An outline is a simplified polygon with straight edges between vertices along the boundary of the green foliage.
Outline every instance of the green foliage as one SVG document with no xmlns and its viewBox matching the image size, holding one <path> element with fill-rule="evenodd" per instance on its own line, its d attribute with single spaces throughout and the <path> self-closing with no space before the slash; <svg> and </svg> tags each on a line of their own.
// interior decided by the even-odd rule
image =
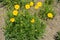
<svg viewBox="0 0 60 40">
<path fill-rule="evenodd" d="M 60 0 L 57 0 L 57 4 L 58 2 L 59 4 Z"/>
<path fill-rule="evenodd" d="M 1 3 L 3 0 L 0 0 Z"/>
<path fill-rule="evenodd" d="M 45 3 L 49 5 L 53 4 L 54 0 L 45 0 Z"/>
<path fill-rule="evenodd" d="M 42 3 L 42 2 L 38 2 L 38 6 L 36 6 L 37 9 L 36 10 L 39 9 L 39 11 L 37 13 L 35 12 L 35 14 L 34 15 L 30 15 L 33 14 L 34 12 L 31 13 L 31 10 L 30 9 L 27 9 L 25 8 L 26 4 L 28 4 L 27 8 L 29 7 L 32 8 L 35 7 L 35 5 L 32 7 L 29 5 L 29 2 L 33 1 L 32 2 L 35 2 L 35 0 L 5 0 L 3 1 L 3 4 L 7 4 L 7 8 L 11 8 L 7 10 L 7 15 L 8 17 L 6 18 L 6 27 L 5 27 L 5 31 L 4 32 L 5 33 L 5 40 L 39 40 L 39 38 L 41 38 L 43 34 L 45 31 L 46 24 L 44 23 L 44 21 L 41 20 L 42 19 L 46 20 L 46 19 L 49 19 L 47 15 L 48 13 L 52 13 L 53 17 L 55 16 L 54 10 L 53 7 L 50 5 L 52 3 L 52 1 L 46 0 L 45 3 Z M 17 10 L 18 11 L 18 15 L 16 16 L 13 15 L 13 10 Z M 12 6 L 15 6 L 16 4 L 18 4 L 18 6 L 20 6 L 20 8 L 19 9 L 15 9 L 18 8 L 18 7 L 15 8 L 15 7 Z M 10 21 L 11 18 L 15 18 L 15 21 L 13 22 Z M 31 22 L 32 19 L 35 19 L 33 20 L 33 23 Z M 42 7 L 38 7 L 39 5 L 41 6 L 42 5 Z M 37 14 L 39 14 L 37 15 Z M 39 19 L 39 18 L 41 18 Z M 35 3 L 34 3 L 35 4 Z M 37 4 L 36 4 L 37 5 Z M 33 9 L 34 10 L 34 9 Z M 50 15 L 51 16 L 51 15 Z"/>
<path fill-rule="evenodd" d="M 54 9 L 51 5 L 43 4 L 42 8 L 40 8 L 38 14 L 39 18 L 46 20 L 49 19 L 53 19 L 53 18 L 49 18 L 47 14 L 50 13 L 52 13 L 54 18 L 55 15 Z"/>
<path fill-rule="evenodd" d="M 43 34 L 45 31 L 45 27 L 46 27 L 45 23 L 36 16 L 31 15 L 28 11 L 29 10 L 25 10 L 25 8 L 23 11 L 19 10 L 19 14 L 17 16 L 13 16 L 12 14 L 12 10 L 8 10 L 7 13 L 8 18 L 6 20 L 5 35 L 5 40 L 38 40 L 39 36 L 41 38 Z M 13 22 L 10 22 L 10 18 L 13 17 L 15 18 L 15 22 L 11 23 Z M 35 19 L 35 22 L 33 23 L 31 23 L 31 19 Z"/>
<path fill-rule="evenodd" d="M 57 32 L 57 35 L 55 36 L 55 40 L 60 40 L 60 32 Z"/>
<path fill-rule="evenodd" d="M 11 8 L 13 5 L 18 4 L 22 6 L 23 6 L 28 3 L 32 1 L 36 2 L 34 1 L 36 0 L 3 0 L 2 4 L 7 6 L 7 8 Z"/>
</svg>

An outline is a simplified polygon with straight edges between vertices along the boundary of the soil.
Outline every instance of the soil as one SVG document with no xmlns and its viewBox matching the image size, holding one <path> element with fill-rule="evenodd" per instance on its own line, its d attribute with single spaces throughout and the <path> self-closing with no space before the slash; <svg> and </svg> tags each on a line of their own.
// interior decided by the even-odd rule
<svg viewBox="0 0 60 40">
<path fill-rule="evenodd" d="M 4 8 L 0 8 L 0 40 L 5 40 L 4 33 L 3 34 L 3 29 L 2 29 L 5 24 L 4 19 L 4 12 L 5 14 L 4 10 L 5 12 Z"/>
<path fill-rule="evenodd" d="M 46 23 L 47 23 L 46 32 L 45 32 L 43 37 L 41 37 L 43 38 L 39 40 L 55 40 L 54 37 L 57 33 L 59 30 L 60 32 L 60 3 L 57 4 L 57 6 L 55 2 L 54 6 L 56 14 L 56 15 L 53 20 L 47 20 Z M 0 40 L 5 40 L 4 33 L 3 34 L 3 29 L 2 28 L 4 27 L 5 23 L 4 21 L 5 9 L 3 6 L 1 9 L 0 7 Z M 44 0 L 41 1 L 43 2 Z M 39 1 L 41 0 L 37 0 Z"/>
</svg>

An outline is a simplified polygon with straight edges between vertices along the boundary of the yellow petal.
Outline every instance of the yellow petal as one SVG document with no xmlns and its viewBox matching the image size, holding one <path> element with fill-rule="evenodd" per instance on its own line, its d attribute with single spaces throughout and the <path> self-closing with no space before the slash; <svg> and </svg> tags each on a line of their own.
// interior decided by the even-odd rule
<svg viewBox="0 0 60 40">
<path fill-rule="evenodd" d="M 30 2 L 30 6 L 33 6 L 35 4 L 32 2 Z"/>
<path fill-rule="evenodd" d="M 53 18 L 53 14 L 52 13 L 48 13 L 47 15 L 49 18 Z"/>
<path fill-rule="evenodd" d="M 35 9 L 39 9 L 39 6 L 37 5 L 35 5 Z"/>
<path fill-rule="evenodd" d="M 26 10 L 27 9 L 30 9 L 30 5 L 26 4 L 28 5 L 25 5 Z"/>
<path fill-rule="evenodd" d="M 11 18 L 10 21 L 11 22 L 15 22 L 15 18 Z"/>
<path fill-rule="evenodd" d="M 42 2 L 38 2 L 37 4 L 40 8 L 42 6 Z"/>
<path fill-rule="evenodd" d="M 18 11 L 16 10 L 14 10 L 13 13 L 14 16 L 17 16 L 18 15 Z"/>
<path fill-rule="evenodd" d="M 31 23 L 34 23 L 36 21 L 33 19 L 32 18 Z"/>
<path fill-rule="evenodd" d="M 19 9 L 21 7 L 17 4 L 13 6 L 16 8 L 14 9 Z"/>
</svg>

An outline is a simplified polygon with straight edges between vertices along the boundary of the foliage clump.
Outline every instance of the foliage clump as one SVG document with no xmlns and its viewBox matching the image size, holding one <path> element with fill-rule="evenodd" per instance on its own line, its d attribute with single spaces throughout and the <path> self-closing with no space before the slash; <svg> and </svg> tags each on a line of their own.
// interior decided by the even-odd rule
<svg viewBox="0 0 60 40">
<path fill-rule="evenodd" d="M 55 36 L 55 40 L 60 40 L 60 32 L 57 32 L 57 35 Z"/>
<path fill-rule="evenodd" d="M 16 4 L 13 9 L 8 10 L 7 13 L 8 18 L 6 20 L 5 35 L 5 40 L 38 40 L 40 36 L 40 39 L 45 31 L 45 28 L 46 26 L 44 22 L 35 15 L 31 15 L 29 11 L 27 10 L 29 9 L 19 10 L 20 9 L 19 6 L 20 8 L 19 4 L 16 8 Z"/>
<path fill-rule="evenodd" d="M 8 17 L 6 18 L 5 19 L 6 23 L 5 21 L 6 24 L 5 31 L 4 30 L 5 36 L 5 40 L 39 40 L 39 37 L 40 39 L 45 31 L 46 25 L 44 21 L 41 20 L 43 19 L 44 20 L 49 19 L 53 19 L 55 15 L 54 11 L 51 5 L 49 5 L 53 2 L 51 1 L 46 0 L 45 3 L 41 2 L 39 2 L 35 3 L 36 0 L 5 0 L 1 3 L 6 4 L 7 9 L 7 13 L 6 11 Z M 31 9 L 32 9 L 32 10 L 31 11 Z M 33 14 L 35 15 L 32 15 Z"/>
</svg>

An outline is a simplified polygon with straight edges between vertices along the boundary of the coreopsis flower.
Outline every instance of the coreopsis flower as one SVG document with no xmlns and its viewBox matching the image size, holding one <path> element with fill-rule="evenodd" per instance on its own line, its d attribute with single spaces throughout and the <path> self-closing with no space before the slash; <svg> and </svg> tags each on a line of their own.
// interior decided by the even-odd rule
<svg viewBox="0 0 60 40">
<path fill-rule="evenodd" d="M 32 18 L 31 23 L 34 23 L 35 21 L 35 19 L 33 19 Z"/>
<path fill-rule="evenodd" d="M 42 7 L 42 2 L 38 2 L 37 5 L 37 6 Z"/>
<path fill-rule="evenodd" d="M 52 13 L 48 13 L 47 15 L 49 18 L 53 18 L 53 14 Z"/>
<path fill-rule="evenodd" d="M 14 6 L 15 9 L 19 9 L 21 7 L 17 4 L 15 5 Z"/>
<path fill-rule="evenodd" d="M 28 4 L 26 4 L 25 7 L 26 9 L 30 9 L 30 5 Z"/>
<path fill-rule="evenodd" d="M 34 8 L 36 9 L 39 9 L 39 6 L 37 5 L 36 4 Z"/>
<path fill-rule="evenodd" d="M 34 2 L 30 2 L 30 6 L 33 6 L 34 4 Z"/>
<path fill-rule="evenodd" d="M 14 10 L 13 13 L 14 16 L 17 16 L 18 15 L 18 11 L 16 10 Z"/>
<path fill-rule="evenodd" d="M 15 22 L 15 18 L 11 18 L 10 21 L 11 22 Z"/>
</svg>

